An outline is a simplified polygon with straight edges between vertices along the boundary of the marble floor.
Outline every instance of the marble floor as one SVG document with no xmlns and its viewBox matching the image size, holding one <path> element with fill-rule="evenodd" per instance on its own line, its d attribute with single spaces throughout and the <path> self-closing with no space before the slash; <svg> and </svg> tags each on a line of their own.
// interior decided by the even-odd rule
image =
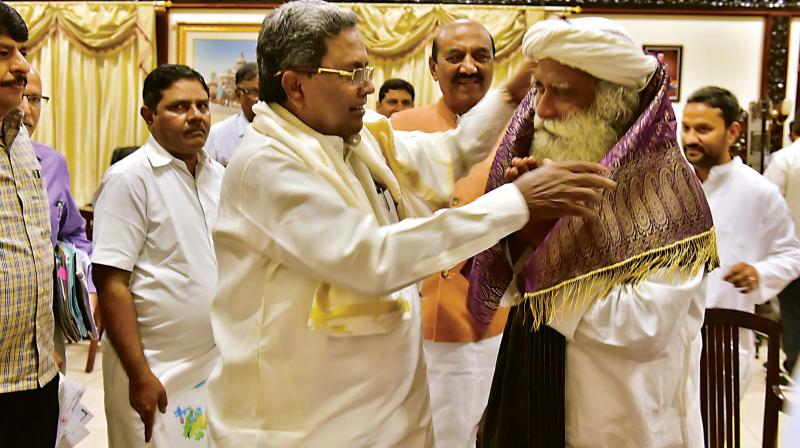
<svg viewBox="0 0 800 448">
<path fill-rule="evenodd" d="M 765 390 L 765 372 L 763 365 L 766 355 L 766 347 L 761 349 L 761 359 L 756 359 L 751 366 L 751 379 L 741 403 L 740 412 L 742 422 L 741 433 L 741 444 L 742 448 L 754 448 L 761 447 L 763 424 L 764 398 Z M 779 412 L 779 426 L 780 420 L 784 414 Z"/>
<path fill-rule="evenodd" d="M 77 448 L 102 448 L 107 447 L 107 431 L 103 400 L 103 390 L 101 360 L 102 354 L 98 351 L 93 372 L 87 374 L 84 370 L 88 349 L 88 343 L 84 342 L 67 346 L 68 371 L 67 376 L 87 388 L 82 400 L 95 417 L 88 423 L 87 428 L 90 432 L 89 436 L 78 444 Z M 762 360 L 757 360 L 752 366 L 752 378 L 742 401 L 741 414 L 743 423 L 742 428 L 742 448 L 748 448 L 761 447 L 761 439 L 763 412 L 764 382 L 764 372 L 761 366 Z"/>
</svg>

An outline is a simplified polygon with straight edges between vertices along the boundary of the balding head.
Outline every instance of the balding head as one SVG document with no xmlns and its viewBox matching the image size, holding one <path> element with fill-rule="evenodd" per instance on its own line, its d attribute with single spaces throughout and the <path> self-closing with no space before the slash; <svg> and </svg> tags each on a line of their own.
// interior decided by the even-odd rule
<svg viewBox="0 0 800 448">
<path fill-rule="evenodd" d="M 24 114 L 23 123 L 27 130 L 28 134 L 32 136 L 34 131 L 37 126 L 39 121 L 43 103 L 42 96 L 42 82 L 38 73 L 32 67 L 27 76 L 27 84 L 24 91 L 23 101 L 21 102 L 20 107 Z"/>
<path fill-rule="evenodd" d="M 458 115 L 464 114 L 482 99 L 491 85 L 493 79 L 494 43 L 491 35 L 480 23 L 466 19 L 460 19 L 443 26 L 434 38 L 429 66 L 433 77 L 439 84 L 445 105 L 453 112 Z"/>
</svg>

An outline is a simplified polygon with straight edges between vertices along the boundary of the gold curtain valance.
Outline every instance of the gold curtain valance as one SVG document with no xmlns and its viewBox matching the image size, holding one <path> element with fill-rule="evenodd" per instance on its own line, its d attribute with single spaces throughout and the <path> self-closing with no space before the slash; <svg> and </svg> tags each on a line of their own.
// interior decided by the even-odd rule
<svg viewBox="0 0 800 448">
<path fill-rule="evenodd" d="M 514 54 L 518 49 L 525 32 L 532 24 L 548 15 L 549 10 L 541 7 L 444 5 L 439 4 L 415 5 L 372 4 L 345 4 L 341 6 L 352 9 L 360 18 L 359 26 L 370 54 L 380 57 L 396 57 L 411 52 L 430 41 L 438 27 L 461 18 L 469 18 L 483 24 L 492 35 L 495 41 L 497 59 L 504 59 Z M 568 14 L 574 11 L 571 8 L 560 9 L 555 13 Z"/>
<path fill-rule="evenodd" d="M 111 2 L 107 3 L 84 2 L 54 3 L 26 2 L 9 2 L 17 10 L 29 26 L 29 38 L 28 43 L 29 51 L 36 51 L 47 39 L 52 32 L 57 29 L 61 31 L 83 51 L 92 54 L 118 51 L 129 45 L 136 39 L 148 36 L 149 32 L 145 31 L 150 24 L 154 8 L 152 4 Z"/>
<path fill-rule="evenodd" d="M 157 2 L 13 2 L 12 6 L 18 11 L 29 27 L 28 53 L 27 60 L 39 73 L 42 80 L 43 93 L 51 98 L 32 136 L 34 140 L 52 146 L 65 156 L 69 169 L 73 196 L 79 204 L 84 204 L 92 197 L 106 170 L 114 147 L 141 145 L 148 136 L 147 126 L 139 116 L 141 92 L 145 76 L 155 67 L 155 14 L 161 5 Z"/>
</svg>

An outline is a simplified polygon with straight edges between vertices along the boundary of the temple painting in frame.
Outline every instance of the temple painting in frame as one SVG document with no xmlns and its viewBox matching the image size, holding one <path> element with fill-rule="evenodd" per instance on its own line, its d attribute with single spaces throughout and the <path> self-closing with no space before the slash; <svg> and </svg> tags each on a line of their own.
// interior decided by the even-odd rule
<svg viewBox="0 0 800 448">
<path fill-rule="evenodd" d="M 193 68 L 203 76 L 209 88 L 212 120 L 213 124 L 239 112 L 240 107 L 236 98 L 234 77 L 237 70 L 247 62 L 256 62 L 256 49 L 258 33 L 260 28 L 260 24 L 200 24 L 178 23 L 176 48 L 178 63 L 187 65 Z"/>
<path fill-rule="evenodd" d="M 670 98 L 672 102 L 680 102 L 681 82 L 682 46 L 670 45 L 643 45 L 644 51 L 655 56 L 658 60 L 667 64 L 670 77 L 668 92 Z"/>
</svg>

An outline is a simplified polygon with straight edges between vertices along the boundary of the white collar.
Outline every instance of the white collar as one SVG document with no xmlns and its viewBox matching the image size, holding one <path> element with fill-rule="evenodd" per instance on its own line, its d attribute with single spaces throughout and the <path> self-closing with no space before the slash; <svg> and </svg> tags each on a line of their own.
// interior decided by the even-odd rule
<svg viewBox="0 0 800 448">
<path fill-rule="evenodd" d="M 142 146 L 150 163 L 154 167 L 160 167 L 168 165 L 175 160 L 179 160 L 160 145 L 155 138 L 151 135 L 148 139 L 146 144 Z M 198 154 L 198 166 L 204 165 L 208 159 L 208 155 L 203 148 Z M 186 165 L 181 161 L 184 166 Z"/>
<path fill-rule="evenodd" d="M 348 144 L 352 145 L 358 143 L 350 143 L 354 140 L 349 138 L 347 142 L 341 137 L 333 135 L 328 135 L 320 134 L 323 139 L 332 145 L 335 150 L 340 154 L 345 162 L 347 162 L 352 152 L 350 147 L 348 149 Z"/>
<path fill-rule="evenodd" d="M 742 165 L 742 159 L 738 156 L 734 156 L 730 162 L 718 165 L 713 166 L 709 171 L 709 177 L 713 172 L 715 176 L 726 174 L 736 169 L 740 165 Z"/>
<path fill-rule="evenodd" d="M 237 132 L 239 137 L 243 137 L 246 130 L 250 123 L 246 118 L 243 111 L 240 110 L 236 116 L 235 120 L 237 127 Z"/>
<path fill-rule="evenodd" d="M 742 166 L 742 161 L 737 155 L 729 162 L 720 165 L 716 165 L 710 168 L 707 178 L 702 183 L 704 190 L 710 188 L 714 188 L 721 183 L 723 183 L 730 173 Z"/>
</svg>

